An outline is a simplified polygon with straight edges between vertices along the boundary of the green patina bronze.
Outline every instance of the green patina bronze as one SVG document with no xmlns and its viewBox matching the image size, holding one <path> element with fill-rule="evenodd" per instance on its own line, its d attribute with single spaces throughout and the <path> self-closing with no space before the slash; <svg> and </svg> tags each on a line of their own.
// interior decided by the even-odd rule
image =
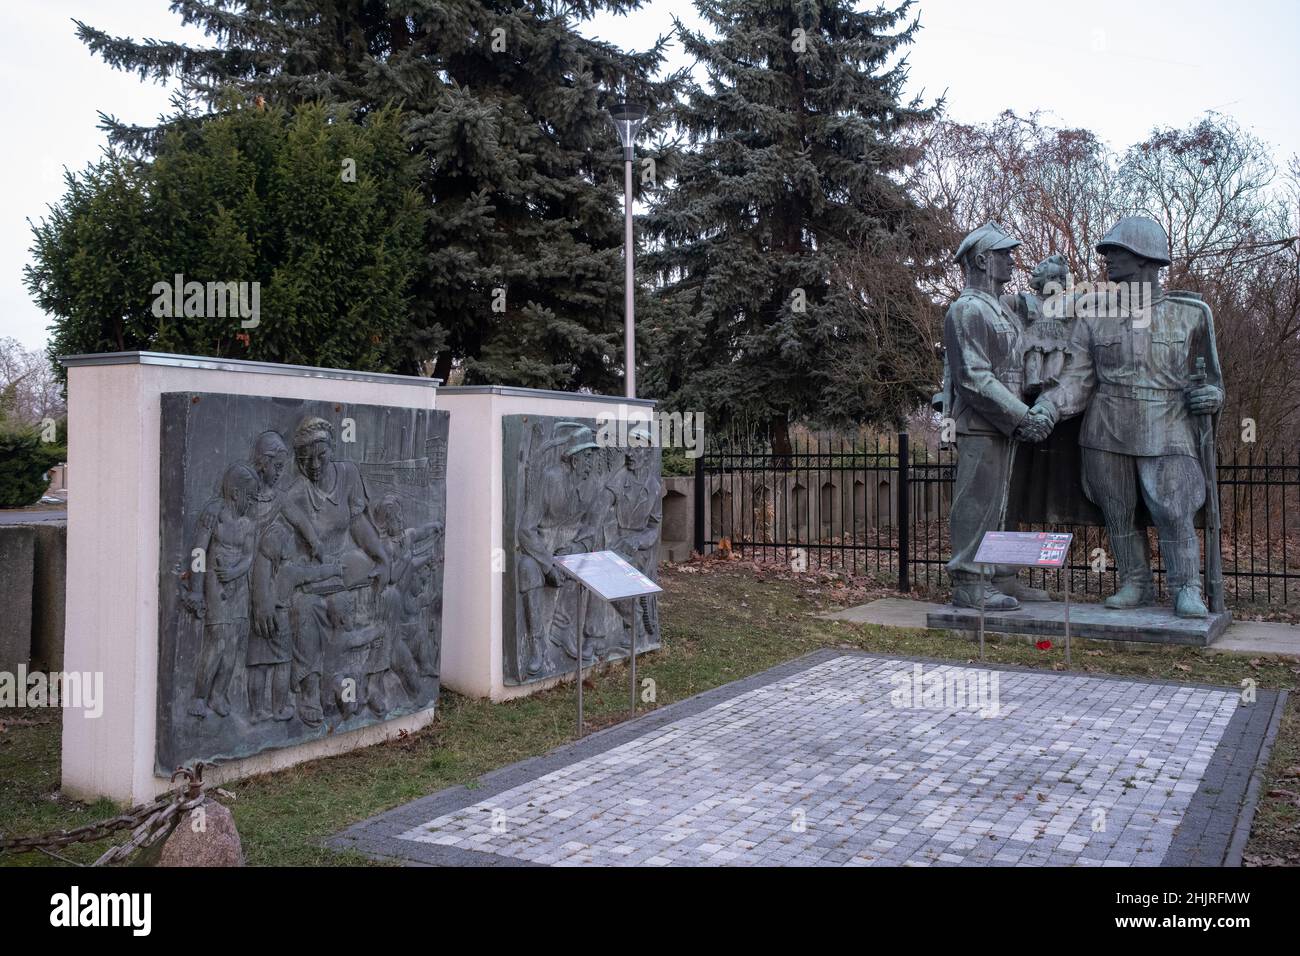
<svg viewBox="0 0 1300 956">
<path fill-rule="evenodd" d="M 1167 238 L 1158 223 L 1143 217 L 1125 217 L 1096 246 L 1106 261 L 1108 285 L 1077 294 L 1060 290 L 1060 263 L 1049 257 L 1034 270 L 1031 292 L 998 298 L 1013 269 L 1012 250 L 1020 243 L 992 223 L 967 235 L 955 256 L 966 272 L 966 287 L 945 316 L 945 410 L 955 419 L 959 461 L 951 515 L 953 604 L 1003 610 L 1046 596 L 1018 584 L 1011 569 L 999 569 L 988 586 L 971 558 L 985 532 L 1014 526 L 1018 520 L 1059 520 L 1079 513 L 1077 487 L 1098 510 L 1107 529 L 1121 587 L 1105 604 L 1115 610 L 1152 604 L 1154 591 L 1144 523 L 1156 525 L 1176 615 L 1194 618 L 1206 617 L 1195 522 L 1203 503 L 1217 501 L 1213 463 L 1214 418 L 1225 398 L 1211 311 L 1199 297 L 1162 290 L 1159 271 L 1170 263 Z M 1211 578 L 1214 582 L 1217 549 L 1211 549 Z M 1222 595 L 1215 592 L 1210 602 L 1221 611 Z"/>
</svg>

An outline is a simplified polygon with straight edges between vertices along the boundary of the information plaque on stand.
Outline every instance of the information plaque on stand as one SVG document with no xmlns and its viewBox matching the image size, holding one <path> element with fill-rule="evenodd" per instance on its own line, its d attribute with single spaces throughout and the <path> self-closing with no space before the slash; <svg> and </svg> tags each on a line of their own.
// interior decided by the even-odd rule
<svg viewBox="0 0 1300 956">
<path fill-rule="evenodd" d="M 985 533 L 974 560 L 992 574 L 992 569 L 997 566 L 1065 569 L 1064 599 L 1065 611 L 1064 620 L 1065 662 L 1068 667 L 1071 662 L 1070 627 L 1070 573 L 1068 565 L 1068 555 L 1073 537 L 1072 533 L 992 531 Z M 979 639 L 980 659 L 984 660 L 984 598 L 981 590 L 979 625 Z"/>
<path fill-rule="evenodd" d="M 625 601 L 639 602 L 642 597 L 663 591 L 661 587 L 615 552 L 604 551 L 555 556 L 555 562 L 583 586 L 585 592 L 579 597 L 577 628 L 577 660 L 578 710 L 577 723 L 579 737 L 583 732 L 583 643 L 586 609 L 586 591 L 590 592 L 609 602 Z M 639 616 L 634 605 L 630 610 L 631 627 L 629 659 L 632 716 L 636 710 L 636 629 Z"/>
</svg>

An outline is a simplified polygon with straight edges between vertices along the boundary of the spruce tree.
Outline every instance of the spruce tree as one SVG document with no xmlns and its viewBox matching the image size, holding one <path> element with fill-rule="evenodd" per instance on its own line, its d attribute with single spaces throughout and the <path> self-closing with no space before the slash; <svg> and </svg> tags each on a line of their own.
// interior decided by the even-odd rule
<svg viewBox="0 0 1300 956">
<path fill-rule="evenodd" d="M 692 84 L 679 121 L 698 148 L 683 156 L 678 179 L 649 213 L 645 229 L 654 246 L 643 262 L 662 286 L 647 385 L 676 408 L 703 410 L 716 423 L 744 421 L 770 434 L 779 452 L 788 449 L 787 424 L 796 419 L 832 425 L 899 418 L 926 398 L 937 380 L 932 343 L 921 333 L 905 333 L 898 311 L 933 309 L 917 292 L 910 269 L 927 267 L 936 255 L 928 216 L 911 201 L 896 177 L 910 159 L 897 134 L 906 126 L 932 117 L 935 108 L 900 101 L 907 63 L 895 55 L 913 39 L 919 24 L 907 20 L 909 4 L 859 13 L 847 0 L 695 0 L 716 39 L 677 26 L 685 46 L 707 73 L 707 88 Z M 920 357 L 925 371 L 900 380 L 894 365 L 901 356 Z"/>
<path fill-rule="evenodd" d="M 228 87 L 282 106 L 318 99 L 351 105 L 359 116 L 391 103 L 400 108 L 408 141 L 421 166 L 421 188 L 427 207 L 426 256 L 411 286 L 412 311 L 404 342 L 404 370 L 414 372 L 436 355 L 434 374 L 446 378 L 454 358 L 464 361 L 467 380 L 567 389 L 583 386 L 618 390 L 622 313 L 621 151 L 604 110 L 622 94 L 640 98 L 655 112 L 670 99 L 671 81 L 651 82 L 662 57 L 662 42 L 636 55 L 579 35 L 574 26 L 599 11 L 627 12 L 641 0 L 441 0 L 178 0 L 171 8 L 215 38 L 213 47 L 116 38 L 79 23 L 81 39 L 110 64 L 155 79 L 179 78 L 186 108 L 169 122 L 192 122 L 195 106 L 216 102 Z M 105 116 L 115 141 L 148 149 L 159 130 L 131 127 Z"/>
</svg>

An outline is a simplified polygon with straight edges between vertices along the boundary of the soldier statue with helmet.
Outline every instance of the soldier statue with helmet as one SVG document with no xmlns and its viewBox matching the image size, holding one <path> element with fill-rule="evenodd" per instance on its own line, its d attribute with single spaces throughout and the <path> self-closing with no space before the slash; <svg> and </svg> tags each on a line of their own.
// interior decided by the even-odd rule
<svg viewBox="0 0 1300 956">
<path fill-rule="evenodd" d="M 1159 271 L 1171 264 L 1167 235 L 1159 224 L 1147 217 L 1122 218 L 1096 246 L 1105 261 L 1109 289 L 1078 300 L 1068 347 L 1070 361 L 1058 383 L 1045 389 L 1037 405 L 1054 424 L 1058 419 L 1083 414 L 1080 436 L 1084 491 L 1104 515 L 1120 583 L 1119 591 L 1105 600 L 1106 607 L 1124 609 L 1153 604 L 1154 591 L 1145 530 L 1135 520 L 1140 495 L 1156 526 L 1176 615 L 1189 618 L 1207 617 L 1200 574 L 1200 549 L 1193 522 L 1214 480 L 1205 470 L 1199 416 L 1212 417 L 1223 406 L 1224 394 L 1211 311 L 1199 298 L 1163 291 Z"/>
</svg>

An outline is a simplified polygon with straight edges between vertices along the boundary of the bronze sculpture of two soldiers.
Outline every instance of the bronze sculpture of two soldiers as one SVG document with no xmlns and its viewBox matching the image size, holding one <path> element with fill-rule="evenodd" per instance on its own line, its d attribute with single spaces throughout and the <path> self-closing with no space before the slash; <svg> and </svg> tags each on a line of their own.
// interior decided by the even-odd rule
<svg viewBox="0 0 1300 956">
<path fill-rule="evenodd" d="M 1103 514 L 1121 587 L 1104 602 L 1110 609 L 1134 608 L 1153 603 L 1154 591 L 1145 529 L 1138 526 L 1138 503 L 1143 504 L 1157 530 L 1177 616 L 1207 617 L 1194 519 L 1214 484 L 1203 466 L 1202 428 L 1222 407 L 1224 395 L 1210 309 L 1196 297 L 1162 290 L 1158 273 L 1171 262 L 1167 237 L 1156 221 L 1130 216 L 1117 223 L 1096 246 L 1106 263 L 1107 283 L 1099 289 L 1071 297 L 1062 287 L 1063 262 L 1054 256 L 1034 270 L 1034 294 L 1000 295 L 1013 270 L 1012 250 L 1021 243 L 992 222 L 973 231 L 959 246 L 954 260 L 965 270 L 966 287 L 944 317 L 945 390 L 956 433 L 959 460 L 951 514 L 953 604 L 999 610 L 1015 609 L 1022 600 L 1047 600 L 1046 593 L 1018 582 L 1014 568 L 997 568 L 988 582 L 974 558 L 984 533 L 1014 524 L 1017 507 L 1008 495 L 1018 447 L 1044 441 L 1061 421 L 1083 416 L 1078 439 L 1083 491 Z"/>
</svg>

